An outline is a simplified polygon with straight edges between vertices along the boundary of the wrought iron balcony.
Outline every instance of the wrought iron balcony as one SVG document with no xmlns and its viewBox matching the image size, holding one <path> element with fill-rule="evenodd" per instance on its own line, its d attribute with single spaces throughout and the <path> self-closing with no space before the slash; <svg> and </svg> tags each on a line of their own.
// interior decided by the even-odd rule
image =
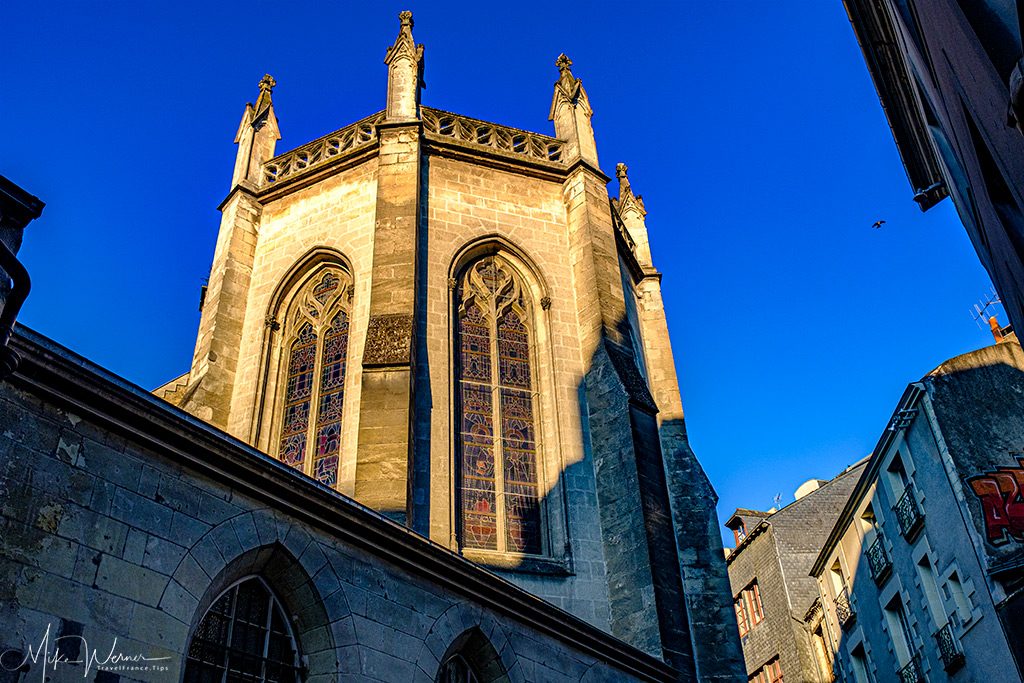
<svg viewBox="0 0 1024 683">
<path fill-rule="evenodd" d="M 923 514 L 916 500 L 913 484 L 909 484 L 894 508 L 899 525 L 901 533 L 908 542 L 912 541 L 923 524 Z"/>
<path fill-rule="evenodd" d="M 924 679 L 921 668 L 920 658 L 916 653 L 908 663 L 897 672 L 897 676 L 900 683 L 924 683 Z"/>
<path fill-rule="evenodd" d="M 881 586 L 891 574 L 892 564 L 884 545 L 883 538 L 879 533 L 866 552 L 871 575 L 877 586 Z"/>
<path fill-rule="evenodd" d="M 842 628 L 847 628 L 855 619 L 856 615 L 852 608 L 852 606 L 847 591 L 844 589 L 835 599 L 835 606 L 837 618 Z"/>
<path fill-rule="evenodd" d="M 965 663 L 965 656 L 957 638 L 953 632 L 952 623 L 948 623 L 938 630 L 934 635 L 938 645 L 939 653 L 944 669 L 948 672 L 954 671 L 960 668 Z"/>
</svg>

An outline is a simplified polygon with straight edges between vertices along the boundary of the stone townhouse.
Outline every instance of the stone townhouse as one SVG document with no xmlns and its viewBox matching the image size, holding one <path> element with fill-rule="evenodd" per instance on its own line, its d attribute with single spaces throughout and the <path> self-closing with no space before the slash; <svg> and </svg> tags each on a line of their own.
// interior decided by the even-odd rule
<svg viewBox="0 0 1024 683">
<path fill-rule="evenodd" d="M 848 468 L 830 481 L 811 479 L 796 490 L 794 501 L 779 510 L 764 512 L 739 508 L 725 524 L 734 532 L 736 547 L 728 553 L 727 562 L 738 628 L 744 655 L 748 680 L 757 683 L 776 683 L 783 680 L 809 683 L 830 680 L 819 676 L 816 660 L 826 654 L 820 634 L 805 627 L 804 617 L 817 601 L 817 584 L 809 574 L 810 569 L 864 467 L 861 462 Z"/>
<path fill-rule="evenodd" d="M 561 55 L 550 111 L 555 136 L 514 129 L 421 105 L 425 48 L 413 42 L 411 13 L 402 12 L 398 37 L 387 51 L 386 108 L 282 155 L 269 75 L 238 126 L 237 157 L 215 251 L 192 364 L 187 372 L 150 395 L 25 328 L 10 341 L 21 365 L 0 387 L 3 517 L 0 610 L 3 675 L 21 680 L 44 675 L 38 645 L 61 637 L 61 654 L 87 663 L 55 662 L 44 674 L 52 680 L 145 681 L 737 681 L 743 669 L 716 525 L 714 492 L 688 444 L 661 294 L 647 236 L 644 203 L 618 164 L 618 197 L 610 197 L 598 159 L 588 94 Z M 97 649 L 119 660 L 99 667 L 90 657 Z"/>
<path fill-rule="evenodd" d="M 820 609 L 807 617 L 824 627 L 838 680 L 860 683 L 891 681 L 906 683 L 954 681 L 1020 681 L 1024 628 L 1024 517 L 1020 514 L 1024 464 L 1024 355 L 1013 339 L 950 359 L 906 389 L 867 463 L 867 467 L 811 569 L 821 595 Z"/>
</svg>

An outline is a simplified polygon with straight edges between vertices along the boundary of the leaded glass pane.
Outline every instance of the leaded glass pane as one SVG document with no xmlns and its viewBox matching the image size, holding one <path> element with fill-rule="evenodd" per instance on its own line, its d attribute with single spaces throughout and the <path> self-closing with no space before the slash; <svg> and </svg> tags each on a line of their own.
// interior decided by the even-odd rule
<svg viewBox="0 0 1024 683">
<path fill-rule="evenodd" d="M 184 676 L 185 683 L 298 683 L 298 674 L 295 644 L 286 628 L 280 606 L 260 580 L 253 578 L 235 585 L 223 594 L 206 613 L 198 626 L 189 644 Z"/>
<path fill-rule="evenodd" d="M 349 325 L 347 308 L 352 292 L 347 275 L 340 270 L 328 270 L 312 280 L 297 294 L 289 314 L 299 331 L 290 351 L 285 384 L 281 433 L 278 449 L 279 458 L 284 462 L 310 474 L 321 483 L 334 487 L 338 482 Z"/>
<path fill-rule="evenodd" d="M 508 266 L 492 256 L 475 263 L 464 276 L 459 292 L 458 345 L 460 499 L 463 547 L 530 553 L 541 553 L 541 532 L 535 425 L 533 406 L 530 333 L 524 319 L 527 307 L 521 283 Z"/>
<path fill-rule="evenodd" d="M 343 310 L 335 315 L 325 335 L 322 356 L 319 392 L 319 403 L 316 438 L 316 450 L 313 475 L 317 480 L 329 486 L 333 486 L 337 483 L 344 393 L 344 383 L 349 327 L 347 314 Z"/>
<path fill-rule="evenodd" d="M 279 453 L 279 457 L 284 463 L 301 469 L 305 460 L 306 438 L 309 426 L 310 403 L 313 386 L 313 374 L 316 355 L 317 336 L 311 324 L 305 322 L 292 346 L 288 366 L 283 422 Z"/>
</svg>

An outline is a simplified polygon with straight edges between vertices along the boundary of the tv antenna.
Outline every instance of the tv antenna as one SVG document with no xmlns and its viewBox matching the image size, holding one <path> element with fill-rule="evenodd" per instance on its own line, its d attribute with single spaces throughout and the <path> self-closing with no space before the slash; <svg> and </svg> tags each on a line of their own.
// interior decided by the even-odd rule
<svg viewBox="0 0 1024 683">
<path fill-rule="evenodd" d="M 972 318 L 980 329 L 988 330 L 989 326 L 988 319 L 997 313 L 992 310 L 997 306 L 1001 306 L 1002 302 L 998 295 L 993 287 L 987 295 L 972 307 L 969 311 Z"/>
</svg>

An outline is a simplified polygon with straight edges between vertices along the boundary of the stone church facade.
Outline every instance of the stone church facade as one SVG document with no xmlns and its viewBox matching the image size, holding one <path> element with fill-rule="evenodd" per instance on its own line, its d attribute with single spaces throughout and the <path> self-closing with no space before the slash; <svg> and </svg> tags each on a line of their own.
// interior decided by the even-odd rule
<svg viewBox="0 0 1024 683">
<path fill-rule="evenodd" d="M 12 342 L 23 363 L 1 390 L 6 529 L 0 566 L 9 595 L 0 594 L 1 676 L 35 676 L 28 646 L 49 628 L 75 642 L 110 640 L 166 663 L 166 670 L 98 671 L 96 680 L 269 680 L 492 681 L 743 680 L 743 668 L 715 515 L 715 494 L 688 445 L 660 289 L 648 242 L 644 204 L 630 187 L 625 165 L 617 165 L 618 197 L 610 197 L 599 165 L 588 96 L 563 54 L 550 108 L 554 137 L 480 121 L 421 105 L 424 48 L 413 41 L 411 13 L 402 12 L 398 38 L 387 51 L 386 109 L 284 154 L 275 154 L 279 134 L 269 75 L 239 125 L 237 158 L 216 247 L 190 371 L 149 395 L 23 328 Z"/>
</svg>

